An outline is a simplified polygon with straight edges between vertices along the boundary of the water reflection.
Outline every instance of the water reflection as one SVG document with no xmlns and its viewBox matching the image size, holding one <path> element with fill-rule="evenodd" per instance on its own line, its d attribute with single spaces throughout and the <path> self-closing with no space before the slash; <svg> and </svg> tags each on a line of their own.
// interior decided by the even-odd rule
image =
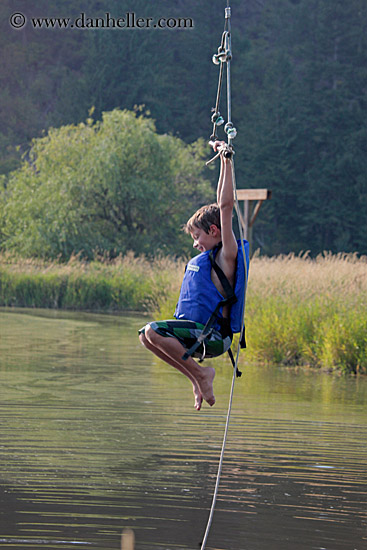
<svg viewBox="0 0 367 550">
<path fill-rule="evenodd" d="M 121 531 L 125 526 L 135 529 L 137 549 L 173 550 L 198 548 L 206 523 L 216 475 L 231 379 L 231 370 L 226 360 L 218 360 L 215 387 L 217 402 L 214 408 L 205 407 L 198 414 L 193 408 L 192 392 L 186 380 L 172 369 L 156 361 L 139 344 L 135 331 L 143 322 L 140 317 L 2 310 L 0 314 L 0 469 L 0 547 L 5 548 L 79 548 L 118 549 Z M 295 549 L 362 550 L 367 547 L 366 480 L 367 382 L 364 378 L 348 379 L 313 373 L 260 367 L 246 367 L 242 378 L 237 380 L 230 429 L 216 510 L 207 548 L 211 550 L 288 550 Z"/>
</svg>

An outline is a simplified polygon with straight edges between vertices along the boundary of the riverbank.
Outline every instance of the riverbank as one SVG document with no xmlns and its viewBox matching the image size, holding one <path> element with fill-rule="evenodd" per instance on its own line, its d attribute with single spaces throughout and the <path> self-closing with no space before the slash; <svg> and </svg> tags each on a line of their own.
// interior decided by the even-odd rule
<svg viewBox="0 0 367 550">
<path fill-rule="evenodd" d="M 367 259 L 351 255 L 336 255 L 326 254 L 313 259 L 293 255 L 271 258 L 254 257 L 251 263 L 246 312 L 247 351 L 241 354 L 242 359 L 291 366 L 308 366 L 346 373 L 367 373 Z M 99 260 L 88 263 L 73 257 L 67 264 L 22 259 L 2 254 L 0 258 L 0 306 L 56 308 L 75 310 L 113 311 L 132 310 L 152 313 L 154 317 L 171 318 L 176 303 L 184 268 L 184 261 L 161 257 L 151 262 L 144 258 L 135 258 L 131 253 L 112 261 Z"/>
<path fill-rule="evenodd" d="M 47 308 L 98 311 L 118 311 L 131 310 L 144 312 L 156 310 L 162 301 L 162 295 L 172 295 L 176 289 L 176 281 L 182 276 L 184 262 L 166 258 L 159 258 L 152 262 L 143 257 L 136 257 L 131 253 L 123 257 L 119 257 L 112 261 L 107 261 L 102 258 L 91 262 L 85 262 L 74 256 L 67 263 L 49 262 L 38 259 L 26 259 L 7 254 L 0 254 L 0 306 Z"/>
<path fill-rule="evenodd" d="M 325 254 L 313 259 L 291 255 L 286 257 L 264 258 L 254 258 L 249 285 L 249 296 L 246 314 L 250 356 L 273 363 L 279 363 L 285 365 L 302 365 L 340 371 L 346 373 L 367 373 L 367 258 L 359 258 L 355 255 Z"/>
<path fill-rule="evenodd" d="M 240 355 L 247 360 L 287 366 L 300 366 L 318 368 L 345 373 L 359 373 L 367 374 L 367 257 L 359 258 L 353 254 L 325 254 L 312 259 L 307 256 L 292 255 L 269 258 L 255 256 L 251 261 L 246 306 L 246 330 L 247 350 Z M 155 315 L 163 318 L 171 317 L 180 287 L 177 280 L 177 289 L 171 297 L 167 296 Z"/>
</svg>

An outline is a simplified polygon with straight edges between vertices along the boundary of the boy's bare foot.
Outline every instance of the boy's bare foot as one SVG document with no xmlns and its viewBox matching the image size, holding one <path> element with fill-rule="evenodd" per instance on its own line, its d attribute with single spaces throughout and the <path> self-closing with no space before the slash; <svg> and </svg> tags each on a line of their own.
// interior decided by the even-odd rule
<svg viewBox="0 0 367 550">
<path fill-rule="evenodd" d="M 203 401 L 203 397 L 200 390 L 198 385 L 197 384 L 193 384 L 193 391 L 195 399 L 195 409 L 199 411 L 201 408 L 202 403 Z"/>
<path fill-rule="evenodd" d="M 213 406 L 215 402 L 215 399 L 213 391 L 213 382 L 215 375 L 215 369 L 212 367 L 202 367 L 202 373 L 198 381 L 201 393 L 206 402 L 211 406 Z"/>
</svg>

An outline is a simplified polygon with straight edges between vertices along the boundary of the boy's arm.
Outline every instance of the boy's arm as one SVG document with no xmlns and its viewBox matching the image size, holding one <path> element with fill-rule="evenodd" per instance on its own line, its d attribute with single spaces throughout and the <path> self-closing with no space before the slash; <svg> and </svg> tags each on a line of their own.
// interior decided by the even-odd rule
<svg viewBox="0 0 367 550">
<path fill-rule="evenodd" d="M 220 210 L 222 243 L 221 260 L 228 264 L 227 269 L 231 270 L 236 259 L 238 250 L 236 239 L 232 227 L 232 222 L 234 201 L 234 197 L 232 177 L 232 160 L 227 158 L 226 159 L 223 154 L 220 156 L 221 160 L 221 167 L 217 190 L 217 201 Z"/>
</svg>

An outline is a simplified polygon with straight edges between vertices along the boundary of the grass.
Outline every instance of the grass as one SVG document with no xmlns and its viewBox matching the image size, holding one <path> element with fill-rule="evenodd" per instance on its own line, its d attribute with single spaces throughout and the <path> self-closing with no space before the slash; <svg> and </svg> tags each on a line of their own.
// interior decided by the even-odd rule
<svg viewBox="0 0 367 550">
<path fill-rule="evenodd" d="M 288 365 L 304 365 L 342 371 L 367 373 L 367 259 L 345 254 L 323 254 L 314 259 L 305 256 L 296 256 L 292 255 L 273 258 L 253 258 L 251 268 L 246 315 L 249 351 L 252 358 Z"/>
<path fill-rule="evenodd" d="M 37 259 L 26 259 L 7 254 L 0 254 L 0 306 L 55 308 L 77 310 L 120 311 L 124 310 L 151 311 L 161 302 L 165 293 L 171 294 L 175 279 L 182 275 L 184 266 L 183 262 L 167 258 L 158 258 L 153 263 L 144 257 L 135 257 L 131 252 L 123 257 L 119 257 L 112 261 L 101 258 L 91 262 L 85 262 L 73 256 L 68 263 L 48 262 Z"/>
<path fill-rule="evenodd" d="M 342 254 L 334 255 L 327 253 L 312 259 L 306 254 L 299 256 L 292 255 L 269 258 L 256 256 L 251 260 L 246 306 L 246 326 L 247 350 L 241 354 L 242 359 L 288 366 L 305 366 L 319 368 L 346 373 L 360 373 L 367 374 L 367 257 L 358 258 L 355 254 Z M 162 318 L 171 317 L 177 297 L 178 287 L 170 299 L 166 299 L 156 314 Z"/>
<path fill-rule="evenodd" d="M 255 256 L 251 262 L 247 296 L 246 317 L 247 350 L 241 354 L 241 359 L 290 366 L 308 366 L 346 373 L 367 373 L 367 258 L 343 254 L 325 254 L 312 259 L 306 255 L 300 256 L 290 255 L 271 258 Z M 0 306 L 40 307 L 110 311 L 129 310 L 152 312 L 152 317 L 172 318 L 184 269 L 184 261 L 162 257 L 151 262 L 144 257 L 136 258 L 132 253 L 109 262 L 101 258 L 87 264 L 74 256 L 67 264 L 23 259 L 2 253 L 0 257 Z"/>
</svg>

